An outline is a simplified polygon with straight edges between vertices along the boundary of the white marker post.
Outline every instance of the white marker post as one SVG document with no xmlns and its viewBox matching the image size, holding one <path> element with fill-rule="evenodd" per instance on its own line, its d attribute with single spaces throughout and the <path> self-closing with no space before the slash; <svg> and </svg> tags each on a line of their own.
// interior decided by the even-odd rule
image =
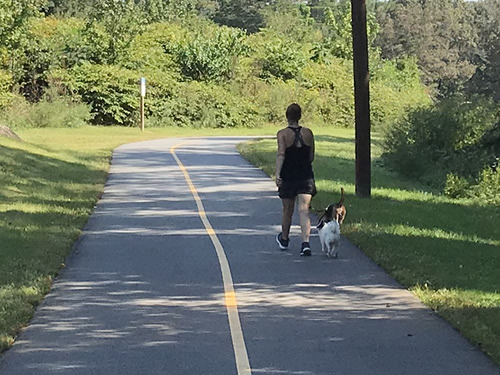
<svg viewBox="0 0 500 375">
<path fill-rule="evenodd" d="M 145 120 L 144 113 L 144 101 L 146 93 L 146 80 L 143 76 L 140 80 L 140 107 L 141 127 L 141 131 L 144 131 L 144 124 Z"/>
</svg>

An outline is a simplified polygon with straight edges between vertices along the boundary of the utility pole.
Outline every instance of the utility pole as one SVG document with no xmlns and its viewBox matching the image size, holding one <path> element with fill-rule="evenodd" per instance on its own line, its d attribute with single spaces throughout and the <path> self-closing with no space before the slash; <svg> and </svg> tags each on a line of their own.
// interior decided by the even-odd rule
<svg viewBox="0 0 500 375">
<path fill-rule="evenodd" d="M 369 198 L 371 194 L 371 149 L 370 122 L 369 81 L 367 29 L 366 24 L 366 0 L 351 0 L 352 18 L 353 51 L 354 69 L 355 120 L 355 141 L 356 175 L 356 194 L 358 197 Z"/>
</svg>

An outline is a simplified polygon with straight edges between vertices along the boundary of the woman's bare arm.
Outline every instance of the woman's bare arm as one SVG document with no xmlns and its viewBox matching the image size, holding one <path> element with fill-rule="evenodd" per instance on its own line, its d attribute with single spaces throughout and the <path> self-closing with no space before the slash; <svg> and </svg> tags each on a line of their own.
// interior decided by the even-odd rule
<svg viewBox="0 0 500 375">
<path fill-rule="evenodd" d="M 276 179 L 276 183 L 278 187 L 281 185 L 281 177 L 280 175 L 281 171 L 284 161 L 286 149 L 286 146 L 284 134 L 281 130 L 277 134 L 277 139 L 278 147 L 276 159 L 276 168 L 275 173 Z"/>
</svg>

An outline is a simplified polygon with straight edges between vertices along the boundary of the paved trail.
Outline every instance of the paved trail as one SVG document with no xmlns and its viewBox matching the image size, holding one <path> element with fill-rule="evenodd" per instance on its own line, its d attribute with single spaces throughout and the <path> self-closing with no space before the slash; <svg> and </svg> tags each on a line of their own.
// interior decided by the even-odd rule
<svg viewBox="0 0 500 375">
<path fill-rule="evenodd" d="M 233 146 L 245 138 L 219 138 L 201 139 L 168 139 L 129 144 L 116 149 L 105 192 L 67 264 L 29 327 L 21 334 L 13 348 L 0 357 L 0 375 L 86 374 L 245 375 L 249 374 L 328 375 L 500 375 L 500 369 L 409 293 L 403 289 L 356 248 L 343 239 L 339 260 L 329 260 L 320 255 L 318 238 L 312 238 L 313 257 L 298 257 L 300 242 L 296 227 L 289 252 L 280 252 L 274 239 L 279 223 L 281 206 L 274 184 L 266 175 L 243 160 Z"/>
</svg>

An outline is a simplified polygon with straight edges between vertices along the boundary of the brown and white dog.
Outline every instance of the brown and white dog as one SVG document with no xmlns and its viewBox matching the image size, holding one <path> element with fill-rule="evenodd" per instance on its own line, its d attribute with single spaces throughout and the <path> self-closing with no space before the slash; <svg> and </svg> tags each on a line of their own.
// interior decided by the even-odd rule
<svg viewBox="0 0 500 375">
<path fill-rule="evenodd" d="M 346 215 L 346 209 L 344 205 L 344 189 L 341 187 L 341 197 L 339 202 L 329 205 L 320 218 L 317 227 L 319 235 L 322 251 L 326 253 L 327 257 L 331 257 L 338 258 L 338 247 L 340 240 L 340 227 L 344 220 Z"/>
</svg>

